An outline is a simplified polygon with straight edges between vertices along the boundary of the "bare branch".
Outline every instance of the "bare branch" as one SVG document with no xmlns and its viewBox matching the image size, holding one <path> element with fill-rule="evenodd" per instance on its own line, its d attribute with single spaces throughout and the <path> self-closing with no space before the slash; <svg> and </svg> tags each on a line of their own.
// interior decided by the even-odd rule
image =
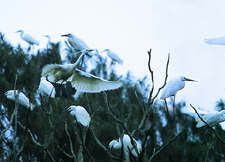
<svg viewBox="0 0 225 162">
<path fill-rule="evenodd" d="M 96 135 L 92 128 L 90 128 L 90 131 L 96 142 L 110 157 L 111 158 L 115 160 L 119 161 L 121 160 L 117 157 L 111 154 L 109 150 L 103 145 Z"/>
<path fill-rule="evenodd" d="M 154 101 L 157 97 L 162 89 L 166 86 L 168 75 L 168 70 L 170 58 L 170 54 L 168 54 L 168 57 L 166 67 L 166 74 L 165 78 L 164 83 L 158 90 L 156 94 L 151 100 L 150 105 L 153 104 Z"/>
<path fill-rule="evenodd" d="M 216 130 L 215 130 L 202 118 L 199 114 L 195 108 L 195 107 L 190 104 L 190 105 L 194 110 L 196 114 L 197 114 L 201 121 L 205 123 L 207 127 L 211 129 L 215 135 L 218 140 L 223 144 L 225 145 L 225 143 L 217 133 Z"/>
<path fill-rule="evenodd" d="M 68 131 L 68 126 L 66 121 L 65 124 L 65 131 L 68 137 L 70 145 L 70 149 L 73 157 L 75 158 L 73 159 L 77 159 L 75 154 L 73 150 L 73 146 L 72 142 L 71 137 Z"/>
<path fill-rule="evenodd" d="M 148 64 L 148 68 L 151 75 L 151 80 L 152 84 L 149 96 L 149 100 L 153 99 L 152 98 L 153 93 L 154 89 L 154 73 L 151 67 L 151 53 L 152 49 L 151 48 L 148 52 L 149 57 Z"/>
<path fill-rule="evenodd" d="M 57 144 L 56 143 L 57 148 L 65 155 L 70 158 L 73 159 L 73 156 L 66 152 Z"/>
<path fill-rule="evenodd" d="M 137 154 L 138 156 L 139 154 L 136 143 L 133 138 L 131 134 L 126 126 L 124 122 L 117 118 L 116 115 L 114 115 L 112 110 L 111 109 L 110 104 L 109 104 L 106 92 L 102 92 L 106 95 L 103 96 L 105 96 L 105 100 L 108 110 L 109 113 L 115 121 L 121 125 L 124 129 L 126 133 L 130 138 L 131 139 L 131 143 L 134 147 L 135 151 Z"/>
<path fill-rule="evenodd" d="M 166 144 L 161 147 L 156 151 L 154 150 L 153 154 L 150 158 L 149 162 L 150 162 L 161 152 L 165 149 L 172 143 L 177 139 L 177 137 L 181 136 L 182 134 L 183 132 L 184 134 L 184 130 L 169 140 Z"/>
<path fill-rule="evenodd" d="M 50 158 L 53 162 L 55 162 L 55 161 L 51 153 L 47 148 L 46 151 L 48 154 Z"/>
<path fill-rule="evenodd" d="M 34 144 L 35 144 L 40 147 L 46 148 L 46 146 L 45 145 L 40 143 L 36 140 L 35 139 L 32 133 L 29 128 L 27 128 L 24 126 L 23 125 L 19 120 L 18 123 L 18 124 L 22 129 L 27 131 L 31 137 L 32 140 Z"/>
</svg>

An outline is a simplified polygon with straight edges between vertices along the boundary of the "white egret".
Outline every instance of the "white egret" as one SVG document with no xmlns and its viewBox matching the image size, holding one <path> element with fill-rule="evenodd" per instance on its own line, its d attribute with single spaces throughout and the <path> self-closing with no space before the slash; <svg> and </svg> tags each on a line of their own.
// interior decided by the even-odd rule
<svg viewBox="0 0 225 162">
<path fill-rule="evenodd" d="M 120 88 L 122 86 L 122 82 L 120 81 L 108 81 L 100 78 L 93 75 L 77 69 L 77 67 L 80 61 L 84 54 L 82 54 L 74 64 L 64 64 L 66 65 L 53 64 L 47 65 L 43 68 L 42 73 L 42 77 L 46 77 L 52 81 L 55 82 L 60 82 L 67 81 L 65 80 L 71 81 L 72 86 L 79 92 L 96 93 L 97 93 L 108 90 L 112 90 Z"/>
<path fill-rule="evenodd" d="M 15 101 L 17 97 L 17 101 L 19 104 L 31 110 L 35 109 L 34 108 L 34 105 L 31 103 L 30 102 L 28 98 L 23 94 L 25 93 L 20 92 L 17 90 L 10 90 L 6 92 L 5 93 L 5 94 L 7 98 L 8 99 L 14 101 Z M 18 95 L 18 99 L 17 96 L 17 94 Z"/>
<path fill-rule="evenodd" d="M 137 149 L 138 153 L 135 151 L 135 147 L 132 145 L 131 140 L 129 136 L 130 135 L 124 134 L 123 138 L 122 139 L 123 141 L 122 143 L 120 139 L 116 140 L 112 140 L 109 144 L 109 148 L 112 149 L 121 149 L 122 145 L 123 142 L 123 148 L 125 150 L 123 150 L 126 157 L 129 157 L 129 153 L 130 151 L 132 155 L 136 157 L 138 157 L 138 155 L 139 154 L 140 154 L 142 150 L 142 146 L 140 141 L 136 141 L 133 137 L 133 139 L 136 144 Z"/>
<path fill-rule="evenodd" d="M 219 112 L 217 111 L 213 112 L 202 115 L 201 114 L 202 119 L 206 122 L 205 124 L 199 117 L 195 117 L 196 123 L 197 121 L 196 127 L 199 128 L 206 126 L 206 124 L 207 122 L 210 126 L 213 126 L 217 124 L 225 121 L 225 110 L 223 110 Z"/>
<path fill-rule="evenodd" d="M 38 92 L 43 96 L 48 96 L 52 98 L 54 98 L 56 94 L 56 92 L 54 86 L 48 81 L 44 78 L 41 78 L 40 84 L 39 85 Z"/>
<path fill-rule="evenodd" d="M 195 80 L 189 79 L 185 77 L 181 76 L 179 77 L 178 77 L 169 81 L 163 89 L 161 93 L 160 99 L 165 99 L 172 96 L 175 96 L 177 92 L 185 87 L 185 81 L 192 81 L 196 82 Z"/>
<path fill-rule="evenodd" d="M 23 30 L 19 30 L 16 32 L 20 33 L 20 36 L 22 40 L 23 40 L 27 43 L 32 46 L 33 45 L 39 45 L 39 42 L 33 38 L 30 34 L 24 33 L 24 31 Z"/>
<path fill-rule="evenodd" d="M 81 51 L 85 51 L 83 50 L 89 49 L 86 43 L 73 34 L 69 33 L 70 34 L 61 35 L 61 36 L 69 38 L 67 39 L 71 47 L 72 47 L 76 50 Z"/>
<path fill-rule="evenodd" d="M 102 51 L 106 54 L 106 55 L 112 59 L 112 61 L 116 62 L 120 64 L 123 64 L 123 60 L 115 53 L 113 52 L 109 49 L 106 49 Z"/>
<path fill-rule="evenodd" d="M 65 81 L 73 74 L 73 72 L 79 64 L 81 62 L 82 58 L 85 55 L 83 54 L 82 53 L 74 64 L 63 64 L 65 65 L 57 64 L 49 64 L 43 67 L 42 72 L 42 77 L 48 77 L 46 78 L 52 82 Z"/>
<path fill-rule="evenodd" d="M 71 106 L 67 108 L 67 111 L 69 111 L 71 115 L 75 117 L 76 121 L 78 122 L 85 127 L 88 127 L 90 123 L 91 119 L 90 115 L 89 114 L 84 107 L 80 106 Z"/>
<path fill-rule="evenodd" d="M 218 38 L 214 38 L 204 39 L 204 42 L 208 44 L 215 45 L 223 45 L 224 47 L 225 43 L 225 37 L 216 37 Z"/>
<path fill-rule="evenodd" d="M 175 108 L 175 97 L 177 92 L 185 87 L 185 81 L 191 81 L 196 82 L 195 80 L 189 79 L 183 76 L 180 76 L 176 78 L 169 81 L 163 89 L 161 93 L 160 99 L 163 99 L 166 103 L 166 98 L 171 97 L 173 96 L 174 98 L 173 104 L 173 108 Z"/>
</svg>

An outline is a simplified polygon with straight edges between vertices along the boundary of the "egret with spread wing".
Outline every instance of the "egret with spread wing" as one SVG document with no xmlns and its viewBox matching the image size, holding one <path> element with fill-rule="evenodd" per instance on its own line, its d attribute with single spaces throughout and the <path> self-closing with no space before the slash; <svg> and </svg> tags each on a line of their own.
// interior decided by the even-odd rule
<svg viewBox="0 0 225 162">
<path fill-rule="evenodd" d="M 80 61 L 84 54 L 82 54 L 74 64 L 67 64 L 63 65 L 57 64 L 53 64 L 47 65 L 43 68 L 42 73 L 42 77 L 45 77 L 54 82 L 58 82 L 71 81 L 72 85 L 77 91 L 77 93 L 82 92 L 93 93 L 97 93 L 108 90 L 112 90 L 120 88 L 122 86 L 122 82 L 120 81 L 108 81 L 95 76 L 91 74 L 85 72 L 76 68 L 79 65 Z"/>
</svg>

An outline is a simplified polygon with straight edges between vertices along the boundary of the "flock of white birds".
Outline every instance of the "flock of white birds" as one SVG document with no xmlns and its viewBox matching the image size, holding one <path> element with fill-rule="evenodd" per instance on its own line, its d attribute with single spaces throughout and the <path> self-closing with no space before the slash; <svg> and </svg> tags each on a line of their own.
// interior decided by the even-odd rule
<svg viewBox="0 0 225 162">
<path fill-rule="evenodd" d="M 81 70 L 77 68 L 81 62 L 82 58 L 86 55 L 91 55 L 90 51 L 94 51 L 88 47 L 86 43 L 74 35 L 72 34 L 66 34 L 61 36 L 67 38 L 67 44 L 75 51 L 80 55 L 76 62 L 73 64 L 50 64 L 43 67 L 42 71 L 40 84 L 38 89 L 38 93 L 42 96 L 46 96 L 48 97 L 55 98 L 56 92 L 54 87 L 50 82 L 55 82 L 61 84 L 63 84 L 70 80 L 72 86 L 76 89 L 76 93 L 84 92 L 87 93 L 98 93 L 104 91 L 117 89 L 122 86 L 122 81 L 108 81 Z M 174 103 L 177 92 L 185 87 L 185 81 L 196 81 L 182 76 L 169 81 L 163 89 L 161 93 L 160 99 L 165 100 L 170 97 L 174 97 Z M 89 114 L 84 107 L 80 106 L 73 106 L 73 105 L 66 109 L 74 116 L 76 122 L 80 123 L 82 126 L 87 127 L 89 126 L 91 119 Z M 114 140 L 109 143 L 109 148 L 119 149 L 123 148 L 125 155 L 131 150 L 132 155 L 136 157 L 138 156 L 132 144 L 129 136 L 125 134 L 122 138 L 118 140 Z M 8 90 L 5 94 L 8 99 L 15 101 L 19 104 L 31 110 L 31 112 L 34 108 L 34 104 L 30 103 L 29 98 L 24 95 L 24 93 L 18 90 Z M 199 113 L 202 117 L 208 124 L 212 126 L 221 122 L 225 121 L 225 110 L 219 112 L 205 113 Z M 19 30 L 20 35 L 21 39 L 28 43 L 31 46 L 35 45 L 39 45 L 39 42 L 30 35 L 26 33 L 22 30 Z M 124 63 L 121 58 L 117 55 L 109 50 L 108 48 L 103 51 L 114 61 L 120 64 Z M 217 38 L 213 39 L 206 39 L 205 42 L 209 44 L 225 45 L 225 38 Z M 201 119 L 195 115 L 197 123 L 196 127 L 198 128 L 202 127 L 206 125 Z M 139 153 L 141 152 L 141 142 L 134 139 Z M 193 112 L 189 111 L 188 114 L 193 114 Z M 98 50 L 95 49 L 96 53 L 99 54 Z"/>
</svg>

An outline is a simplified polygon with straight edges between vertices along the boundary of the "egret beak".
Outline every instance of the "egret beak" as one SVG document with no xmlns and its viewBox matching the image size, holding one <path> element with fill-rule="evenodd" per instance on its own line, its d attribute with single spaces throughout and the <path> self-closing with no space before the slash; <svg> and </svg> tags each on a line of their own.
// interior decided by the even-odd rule
<svg viewBox="0 0 225 162">
<path fill-rule="evenodd" d="M 64 37 L 68 37 L 70 35 L 68 34 L 65 34 L 60 36 Z"/>
<path fill-rule="evenodd" d="M 71 110 L 71 108 L 67 108 L 63 111 L 68 112 L 72 111 Z"/>
<path fill-rule="evenodd" d="M 187 78 L 183 78 L 186 80 L 184 81 L 190 81 L 197 82 L 197 81 Z"/>
</svg>

